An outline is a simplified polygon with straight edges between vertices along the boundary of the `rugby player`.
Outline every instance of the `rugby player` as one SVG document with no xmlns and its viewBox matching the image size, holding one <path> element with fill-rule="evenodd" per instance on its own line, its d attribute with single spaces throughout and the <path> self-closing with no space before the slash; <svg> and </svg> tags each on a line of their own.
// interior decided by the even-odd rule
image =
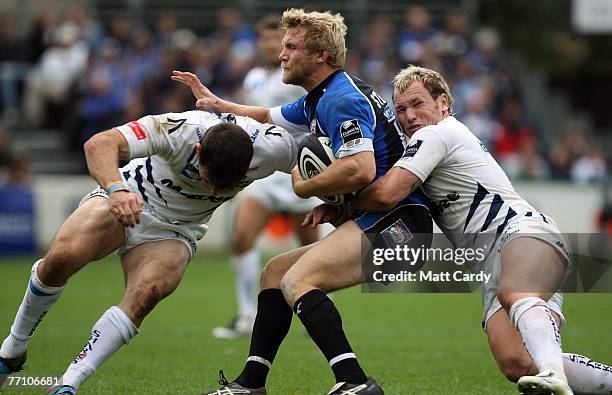
<svg viewBox="0 0 612 395">
<path fill-rule="evenodd" d="M 107 359 L 137 334 L 143 320 L 156 304 L 176 289 L 189 262 L 196 251 L 197 242 L 207 231 L 207 223 L 215 209 L 253 181 L 270 175 L 276 171 L 290 172 L 295 165 L 297 149 L 294 139 L 281 128 L 231 114 L 212 114 L 201 110 L 149 116 L 97 134 L 85 143 L 86 160 L 91 175 L 99 184 L 98 188 L 83 198 L 80 205 L 60 227 L 45 257 L 34 263 L 29 282 L 9 334 L 0 347 L 0 379 L 4 380 L 8 374 L 20 370 L 25 362 L 27 343 L 51 307 L 59 298 L 71 276 L 90 262 L 118 251 L 124 272 L 126 287 L 121 303 L 109 308 L 93 326 L 89 340 L 61 377 L 60 384 L 51 388 L 49 394 L 75 394 L 79 387 Z M 119 159 L 130 161 L 123 168 L 117 168 Z"/>
</svg>

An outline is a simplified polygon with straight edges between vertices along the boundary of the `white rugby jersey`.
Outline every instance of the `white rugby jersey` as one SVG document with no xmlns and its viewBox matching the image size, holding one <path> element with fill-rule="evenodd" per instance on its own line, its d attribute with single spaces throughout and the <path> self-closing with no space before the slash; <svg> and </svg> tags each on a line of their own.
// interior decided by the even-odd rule
<svg viewBox="0 0 612 395">
<path fill-rule="evenodd" d="M 535 215 L 539 215 L 536 210 L 517 194 L 507 176 L 490 154 L 486 148 L 466 126 L 450 115 L 435 125 L 427 126 L 415 132 L 410 140 L 403 156 L 395 165 L 413 172 L 423 183 L 421 188 L 427 197 L 431 200 L 432 214 L 437 224 L 456 247 L 465 246 L 470 237 L 462 238 L 461 234 L 500 233 L 511 218 L 517 215 L 531 212 Z"/>
<path fill-rule="evenodd" d="M 289 173 L 296 163 L 297 146 L 293 138 L 283 129 L 273 125 L 262 124 L 250 118 L 226 114 L 218 115 L 203 111 L 190 111 L 181 113 L 170 113 L 145 117 L 117 128 L 125 137 L 129 146 L 129 163 L 120 169 L 122 176 L 133 192 L 140 194 L 145 204 L 153 212 L 174 223 L 206 223 L 215 209 L 253 181 L 270 175 L 277 170 Z M 199 177 L 196 145 L 204 136 L 210 127 L 226 121 L 237 123 L 248 133 L 253 143 L 254 153 L 247 173 L 240 186 L 230 191 L 212 194 L 212 189 L 204 186 Z"/>
<path fill-rule="evenodd" d="M 287 103 L 292 102 L 307 92 L 301 87 L 296 85 L 286 84 L 282 82 L 282 68 L 280 67 L 271 70 L 261 67 L 255 67 L 248 72 L 243 82 L 245 104 L 265 107 L 270 108 Z"/>
</svg>

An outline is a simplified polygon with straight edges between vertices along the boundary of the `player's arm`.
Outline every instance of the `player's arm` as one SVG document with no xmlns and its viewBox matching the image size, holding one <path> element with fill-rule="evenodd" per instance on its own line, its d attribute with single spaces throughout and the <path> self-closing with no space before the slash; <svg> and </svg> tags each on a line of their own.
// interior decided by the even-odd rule
<svg viewBox="0 0 612 395">
<path fill-rule="evenodd" d="M 404 199 L 421 185 L 421 179 L 409 170 L 399 167 L 394 167 L 357 195 L 355 199 L 350 202 L 351 209 L 374 212 L 381 211 L 387 211 L 393 209 L 398 203 Z"/>
<path fill-rule="evenodd" d="M 302 198 L 349 193 L 359 190 L 365 187 L 373 181 L 376 175 L 376 166 L 373 152 L 369 151 L 363 151 L 352 155 L 343 157 L 336 160 L 323 172 L 307 180 L 302 178 L 296 166 L 293 170 L 292 175 L 293 187 L 296 194 Z"/>
<path fill-rule="evenodd" d="M 173 71 L 172 80 L 180 82 L 190 87 L 193 94 L 197 98 L 196 106 L 203 109 L 217 113 L 232 113 L 237 115 L 246 116 L 256 120 L 262 123 L 271 123 L 270 109 L 263 107 L 243 105 L 224 100 L 215 95 L 205 86 L 201 82 L 197 76 L 189 72 Z"/>
<path fill-rule="evenodd" d="M 140 222 L 140 213 L 142 209 L 142 203 L 141 199 L 137 194 L 130 192 L 128 188 L 124 185 L 118 168 L 119 159 L 127 159 L 129 154 L 129 147 L 126 139 L 123 134 L 116 129 L 111 129 L 106 131 L 99 133 L 90 138 L 84 145 L 84 149 L 88 168 L 91 175 L 98 183 L 102 187 L 109 193 L 109 204 L 112 212 L 123 225 L 132 227 Z"/>
<path fill-rule="evenodd" d="M 350 202 L 350 207 L 355 210 L 374 211 L 386 211 L 391 209 L 415 190 L 426 180 L 433 171 L 445 158 L 447 154 L 447 146 L 445 141 L 438 132 L 431 128 L 423 128 L 415 133 L 409 142 L 402 157 L 395 163 L 393 168 L 366 189 L 360 192 L 356 198 Z"/>
</svg>

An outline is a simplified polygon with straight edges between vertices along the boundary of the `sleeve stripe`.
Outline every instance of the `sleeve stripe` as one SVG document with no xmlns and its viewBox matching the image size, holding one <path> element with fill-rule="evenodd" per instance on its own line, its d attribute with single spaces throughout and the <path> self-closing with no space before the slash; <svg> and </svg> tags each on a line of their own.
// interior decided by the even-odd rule
<svg viewBox="0 0 612 395">
<path fill-rule="evenodd" d="M 342 73 L 345 75 L 351 84 L 359 94 L 361 94 L 365 99 L 369 106 L 371 110 L 373 119 L 372 130 L 374 130 L 376 126 L 376 114 L 371 102 L 368 98 L 356 85 L 350 76 L 346 72 Z"/>
</svg>

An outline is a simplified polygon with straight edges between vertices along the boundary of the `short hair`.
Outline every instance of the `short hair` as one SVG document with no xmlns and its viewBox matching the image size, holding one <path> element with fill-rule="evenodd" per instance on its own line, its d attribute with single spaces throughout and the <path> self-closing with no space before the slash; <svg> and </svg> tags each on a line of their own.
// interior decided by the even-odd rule
<svg viewBox="0 0 612 395">
<path fill-rule="evenodd" d="M 281 30 L 281 21 L 279 16 L 275 14 L 271 14 L 263 17 L 257 22 L 254 28 L 255 32 L 260 36 L 263 31 L 272 30 Z"/>
<path fill-rule="evenodd" d="M 203 169 L 204 174 L 213 187 L 222 191 L 225 191 L 237 186 L 246 174 L 253 155 L 253 144 L 249 136 L 243 128 L 232 122 L 223 122 L 212 127 L 207 131 L 204 137 L 201 141 L 201 147 L 199 159 L 199 164 Z"/>
<path fill-rule="evenodd" d="M 297 28 L 304 27 L 307 31 L 304 40 L 305 47 L 311 53 L 316 53 L 326 49 L 329 54 L 326 63 L 335 68 L 343 68 L 345 64 L 346 54 L 346 46 L 345 39 L 347 28 L 344 22 L 344 18 L 339 14 L 333 14 L 329 11 L 323 12 L 308 12 L 303 9 L 290 8 L 284 12 L 281 19 L 281 28 L 285 30 L 292 28 Z"/>
<path fill-rule="evenodd" d="M 433 70 L 421 67 L 411 65 L 408 67 L 403 69 L 394 77 L 393 81 L 394 93 L 402 93 L 413 83 L 417 81 L 421 82 L 433 98 L 436 99 L 443 93 L 448 97 L 449 107 L 449 113 L 453 115 L 453 108 L 452 108 L 454 100 L 447 83 L 441 74 Z"/>
</svg>

